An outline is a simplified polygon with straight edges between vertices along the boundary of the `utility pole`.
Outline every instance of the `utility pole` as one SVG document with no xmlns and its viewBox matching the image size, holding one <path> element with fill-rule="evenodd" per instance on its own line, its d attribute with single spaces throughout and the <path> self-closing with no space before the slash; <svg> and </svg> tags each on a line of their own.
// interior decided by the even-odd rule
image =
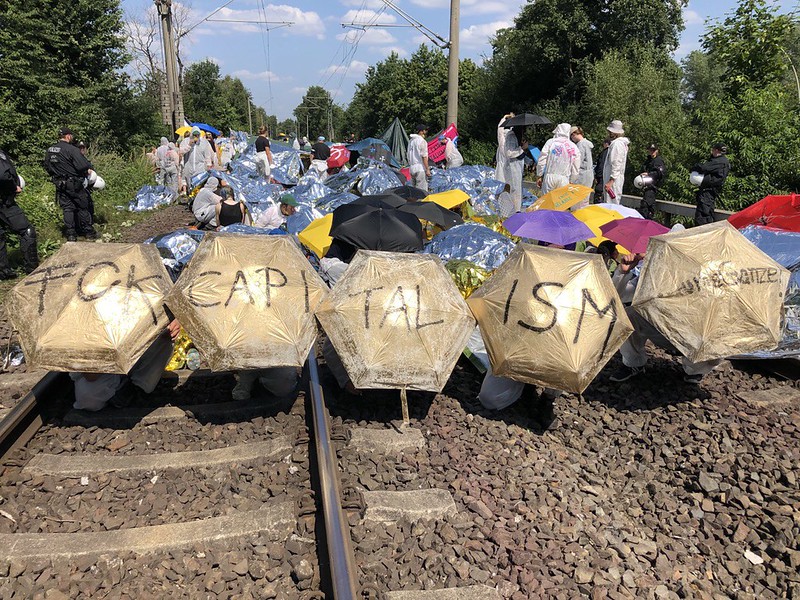
<svg viewBox="0 0 800 600">
<path fill-rule="evenodd" d="M 166 79 L 166 92 L 163 96 L 162 114 L 164 123 L 171 126 L 174 131 L 183 125 L 184 119 L 182 96 L 177 74 L 177 61 L 173 28 L 172 23 L 172 0 L 154 0 L 161 22 L 162 37 Z"/>
<path fill-rule="evenodd" d="M 449 49 L 448 64 L 448 90 L 446 119 L 445 128 L 451 123 L 457 124 L 458 110 L 459 40 L 460 12 L 460 0 L 450 0 L 450 41 L 444 39 L 393 3 L 397 0 L 381 0 L 385 6 L 391 9 L 407 22 L 407 25 L 391 23 L 377 23 L 373 22 L 363 23 L 341 23 L 342 27 L 358 29 L 365 31 L 370 28 L 412 27 L 426 37 L 434 44 L 443 49 Z"/>
<path fill-rule="evenodd" d="M 448 79 L 447 112 L 445 127 L 452 123 L 457 125 L 458 115 L 459 73 L 459 38 L 460 16 L 460 0 L 451 0 L 450 13 L 450 32 L 448 66 Z"/>
<path fill-rule="evenodd" d="M 252 124 L 251 106 L 251 102 L 249 97 L 249 95 L 247 99 L 248 111 L 248 133 L 252 135 L 253 131 Z"/>
</svg>

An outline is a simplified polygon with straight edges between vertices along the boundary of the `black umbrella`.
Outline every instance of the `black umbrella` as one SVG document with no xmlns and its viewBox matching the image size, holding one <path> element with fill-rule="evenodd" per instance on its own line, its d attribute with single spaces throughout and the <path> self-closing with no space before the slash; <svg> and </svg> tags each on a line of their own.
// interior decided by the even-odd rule
<svg viewBox="0 0 800 600">
<path fill-rule="evenodd" d="M 402 252 L 413 252 L 422 248 L 423 244 L 421 223 L 416 216 L 391 208 L 380 208 L 370 205 L 350 203 L 336 208 L 333 212 L 333 221 L 330 232 L 331 237 L 348 243 L 360 249 Z"/>
<path fill-rule="evenodd" d="M 361 197 L 348 204 L 367 206 L 386 209 L 389 208 L 397 208 L 406 204 L 407 200 L 395 194 L 387 193 L 382 194 L 368 195 Z"/>
<path fill-rule="evenodd" d="M 552 121 L 542 116 L 530 113 L 524 113 L 508 119 L 503 123 L 503 128 L 510 128 L 519 126 L 540 125 L 551 125 Z"/>
<path fill-rule="evenodd" d="M 432 222 L 446 229 L 463 223 L 463 219 L 456 213 L 439 205 L 434 202 L 429 201 L 427 202 L 408 202 L 396 210 L 414 215 L 420 219 L 424 219 Z"/>
<path fill-rule="evenodd" d="M 414 201 L 415 200 L 424 200 L 428 195 L 428 193 L 414 186 L 405 185 L 387 189 L 384 193 L 389 193 L 394 194 L 408 200 Z"/>
</svg>

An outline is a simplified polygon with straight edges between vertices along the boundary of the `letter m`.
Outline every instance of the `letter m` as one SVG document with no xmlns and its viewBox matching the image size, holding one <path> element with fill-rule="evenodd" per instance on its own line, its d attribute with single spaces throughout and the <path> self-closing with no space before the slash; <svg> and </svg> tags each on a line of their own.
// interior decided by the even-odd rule
<svg viewBox="0 0 800 600">
<path fill-rule="evenodd" d="M 577 324 L 575 336 L 573 340 L 573 344 L 577 344 L 579 340 L 587 309 L 587 303 L 594 310 L 601 319 L 606 317 L 610 313 L 610 322 L 600 355 L 600 358 L 604 356 L 609 341 L 618 316 L 616 299 L 612 298 L 608 304 L 604 307 L 600 308 L 593 298 L 589 289 L 584 288 L 582 291 L 582 302 L 581 313 Z"/>
</svg>

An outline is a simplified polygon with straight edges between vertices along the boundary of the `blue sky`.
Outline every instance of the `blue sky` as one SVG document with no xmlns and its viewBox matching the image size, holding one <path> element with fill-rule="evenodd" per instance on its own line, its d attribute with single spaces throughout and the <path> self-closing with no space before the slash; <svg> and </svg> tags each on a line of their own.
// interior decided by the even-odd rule
<svg viewBox="0 0 800 600">
<path fill-rule="evenodd" d="M 429 41 L 414 29 L 405 27 L 374 27 L 363 31 L 342 27 L 342 23 L 364 23 L 404 25 L 405 21 L 381 0 L 289 0 L 285 3 L 270 3 L 266 0 L 234 0 L 213 17 L 224 21 L 202 22 L 190 33 L 184 54 L 190 63 L 207 57 L 217 63 L 223 73 L 238 76 L 253 93 L 255 103 L 281 119 L 289 118 L 309 85 L 321 85 L 332 93 L 337 103 L 345 105 L 351 99 L 355 84 L 362 80 L 367 66 L 383 60 L 392 50 L 407 58 L 421 43 Z M 479 62 L 491 52 L 489 40 L 499 28 L 510 26 L 525 0 L 461 0 L 460 44 L 462 58 L 469 57 Z M 698 47 L 707 19 L 719 19 L 736 8 L 737 0 L 691 0 L 684 13 L 686 27 L 675 57 L 679 59 Z M 449 0 L 392 0 L 395 5 L 445 39 L 449 37 Z M 197 23 L 228 0 L 186 0 L 184 5 L 189 12 L 188 22 Z M 153 10 L 151 0 L 122 0 L 126 18 L 142 18 L 146 10 Z M 294 23 L 288 27 L 277 27 L 265 34 L 264 27 L 252 22 L 265 19 L 269 21 Z M 783 13 L 797 6 L 797 0 L 782 0 L 777 3 Z"/>
</svg>

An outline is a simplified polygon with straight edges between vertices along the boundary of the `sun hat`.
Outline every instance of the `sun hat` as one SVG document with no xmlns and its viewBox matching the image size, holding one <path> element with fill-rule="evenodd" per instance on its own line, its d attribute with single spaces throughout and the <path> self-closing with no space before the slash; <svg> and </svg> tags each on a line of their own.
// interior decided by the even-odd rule
<svg viewBox="0 0 800 600">
<path fill-rule="evenodd" d="M 624 134 L 623 124 L 620 120 L 614 119 L 616 120 L 612 120 L 607 129 L 611 133 L 620 135 Z"/>
<path fill-rule="evenodd" d="M 299 204 L 295 198 L 291 193 L 286 193 L 280 196 L 280 203 L 295 207 L 299 206 Z"/>
</svg>

